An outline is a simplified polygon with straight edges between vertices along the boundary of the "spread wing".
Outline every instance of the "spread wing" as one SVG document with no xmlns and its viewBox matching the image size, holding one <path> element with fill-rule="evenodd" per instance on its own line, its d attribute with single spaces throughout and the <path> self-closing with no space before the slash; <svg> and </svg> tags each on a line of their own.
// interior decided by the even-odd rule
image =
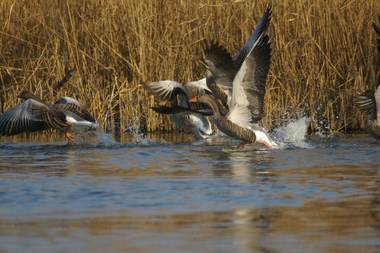
<svg viewBox="0 0 380 253">
<path fill-rule="evenodd" d="M 5 135 L 7 136 L 14 135 L 25 132 L 30 132 L 46 130 L 51 128 L 56 129 L 60 129 L 66 126 L 66 122 L 65 115 L 60 110 L 56 110 L 53 106 L 49 106 L 43 103 L 37 101 L 33 99 L 29 99 L 11 109 L 6 112 L 0 116 L 0 135 Z"/>
<path fill-rule="evenodd" d="M 87 108 L 78 101 L 70 97 L 61 97 L 60 99 L 55 102 L 55 104 L 64 110 L 67 110 L 75 114 L 81 118 L 94 123 L 96 121 L 95 120 L 92 115 L 88 112 Z"/>
<path fill-rule="evenodd" d="M 250 52 L 257 40 L 261 35 L 267 28 L 269 25 L 271 18 L 271 8 L 269 7 L 264 13 L 256 28 L 248 40 L 234 59 L 234 62 L 237 67 L 239 67 L 243 64 L 244 60 L 249 52 Z"/>
<path fill-rule="evenodd" d="M 170 102 L 175 105 L 178 105 L 177 100 L 177 95 L 180 95 L 180 105 L 184 107 L 189 108 L 188 98 L 185 90 L 182 86 L 182 85 L 176 82 L 169 80 L 164 80 L 166 81 L 150 82 L 143 82 L 141 83 L 145 89 L 149 90 L 149 91 L 148 95 L 152 95 L 154 96 L 156 101 L 166 102 Z"/>
<path fill-rule="evenodd" d="M 238 69 L 235 65 L 230 55 L 225 48 L 217 43 L 210 43 L 204 42 L 202 49 L 202 55 L 201 59 L 207 68 L 211 72 L 215 79 L 215 82 L 224 90 L 232 87 L 232 83 L 235 75 Z"/>
<path fill-rule="evenodd" d="M 256 122 L 262 118 L 264 114 L 263 108 L 264 106 L 264 100 L 266 80 L 269 71 L 271 60 L 271 49 L 268 35 L 262 35 L 257 41 L 245 59 L 234 80 L 232 94 L 230 111 L 227 116 L 233 121 L 238 124 L 243 125 L 254 122 Z"/>
</svg>

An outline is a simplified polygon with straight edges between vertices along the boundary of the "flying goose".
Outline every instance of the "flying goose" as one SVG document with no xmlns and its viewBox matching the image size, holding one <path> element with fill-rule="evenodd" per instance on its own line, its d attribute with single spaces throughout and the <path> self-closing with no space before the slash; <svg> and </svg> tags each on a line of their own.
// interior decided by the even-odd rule
<svg viewBox="0 0 380 253">
<path fill-rule="evenodd" d="M 257 40 L 247 55 L 240 68 L 234 77 L 232 84 L 231 100 L 227 114 L 222 111 L 215 98 L 207 94 L 191 99 L 190 102 L 205 103 L 212 107 L 214 112 L 213 116 L 214 122 L 220 131 L 231 137 L 243 141 L 237 146 L 243 148 L 246 143 L 262 143 L 272 150 L 278 145 L 271 139 L 265 130 L 255 123 L 263 116 L 263 106 L 266 81 L 271 61 L 271 49 L 268 35 L 262 34 Z M 207 82 L 215 82 L 215 77 L 207 78 Z"/>
<path fill-rule="evenodd" d="M 206 85 L 206 79 L 204 78 L 200 80 L 187 83 L 184 90 L 182 85 L 174 81 L 169 80 L 154 82 L 141 82 L 144 88 L 150 91 L 147 95 L 153 95 L 156 101 L 171 102 L 173 106 L 167 107 L 163 106 L 153 107 L 152 109 L 157 112 L 163 114 L 170 115 L 171 120 L 178 126 L 182 128 L 187 132 L 192 131 L 199 137 L 206 138 L 213 134 L 211 123 L 202 115 L 213 115 L 210 109 L 200 104 L 190 104 L 188 100 L 191 97 L 202 95 L 206 93 L 211 93 Z M 179 104 L 177 100 L 177 95 L 180 95 Z"/>
<path fill-rule="evenodd" d="M 271 18 L 271 8 L 268 7 L 254 31 L 233 60 L 231 56 L 225 48 L 214 42 L 210 43 L 204 42 L 202 48 L 201 57 L 196 58 L 206 66 L 207 70 L 206 75 L 206 79 L 214 78 L 214 82 L 210 81 L 207 84 L 209 88 L 221 101 L 224 106 L 228 108 L 231 99 L 232 83 L 237 72 L 259 37 L 264 33 L 269 25 Z"/>
<path fill-rule="evenodd" d="M 74 137 L 72 133 L 79 133 L 93 127 L 99 127 L 92 116 L 88 111 L 81 103 L 74 99 L 69 97 L 62 97 L 53 104 L 48 104 L 44 102 L 32 93 L 28 91 L 24 91 L 16 97 L 26 100 L 25 101 L 13 108 L 3 113 L 0 117 L 0 135 L 8 136 L 15 135 L 25 132 L 30 132 L 41 131 L 51 129 L 55 129 L 64 132 L 69 141 L 73 141 Z"/>
</svg>

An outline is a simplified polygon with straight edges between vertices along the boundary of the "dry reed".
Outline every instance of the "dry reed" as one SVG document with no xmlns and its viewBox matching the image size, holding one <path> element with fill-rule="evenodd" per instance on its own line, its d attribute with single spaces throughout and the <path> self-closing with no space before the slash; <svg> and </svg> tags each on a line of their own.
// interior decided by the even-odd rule
<svg viewBox="0 0 380 253">
<path fill-rule="evenodd" d="M 72 96 L 86 105 L 106 131 L 115 130 L 143 129 L 147 131 L 169 131 L 175 128 L 168 118 L 157 114 L 148 108 L 154 105 L 154 99 L 148 96 L 139 83 L 143 81 L 153 81 L 169 79 L 183 83 L 202 78 L 206 69 L 195 59 L 200 53 L 200 41 L 215 38 L 225 45 L 231 54 L 235 55 L 250 35 L 267 6 L 268 2 L 243 0 L 215 1 L 209 0 L 173 1 L 122 0 L 118 1 L 47 1 L 5 0 L 0 2 L 0 44 L 1 48 L 0 63 L 0 114 L 17 104 L 16 96 L 23 90 L 30 90 L 49 103 L 64 95 Z M 273 0 L 271 4 L 273 12 L 271 25 L 274 53 L 267 86 L 264 127 L 272 128 L 281 125 L 288 119 L 303 114 L 311 118 L 311 131 L 325 126 L 337 130 L 363 129 L 366 116 L 353 107 L 351 90 L 361 88 L 375 88 L 379 78 L 380 60 L 376 47 L 376 35 L 371 25 L 380 13 L 380 1 L 375 0 L 361 1 L 297 0 L 293 1 Z M 74 67 L 78 68 L 71 80 L 60 89 L 54 89 L 67 72 Z"/>
</svg>

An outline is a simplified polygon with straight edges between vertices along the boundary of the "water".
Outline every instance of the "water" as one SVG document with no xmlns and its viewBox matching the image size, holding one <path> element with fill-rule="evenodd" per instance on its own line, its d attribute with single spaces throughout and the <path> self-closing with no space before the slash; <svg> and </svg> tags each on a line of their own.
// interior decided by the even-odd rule
<svg viewBox="0 0 380 253">
<path fill-rule="evenodd" d="M 243 149 L 235 148 L 240 142 L 219 136 L 210 140 L 197 140 L 187 133 L 140 136 L 123 136 L 115 142 L 109 135 L 101 135 L 97 141 L 90 143 L 78 142 L 71 144 L 66 143 L 62 134 L 52 135 L 40 134 L 21 139 L 17 137 L 1 138 L 0 149 L 0 252 L 380 252 L 380 201 L 379 144 L 366 134 L 358 134 L 322 136 L 306 136 L 307 119 L 301 119 L 273 132 L 274 138 L 280 143 L 281 149 L 271 151 L 262 145 L 248 145 Z"/>
</svg>

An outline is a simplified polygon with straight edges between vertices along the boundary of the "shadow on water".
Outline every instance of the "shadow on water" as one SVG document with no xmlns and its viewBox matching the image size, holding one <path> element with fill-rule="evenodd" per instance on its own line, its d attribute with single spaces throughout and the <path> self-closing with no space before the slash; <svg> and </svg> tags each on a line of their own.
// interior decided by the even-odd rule
<svg viewBox="0 0 380 253">
<path fill-rule="evenodd" d="M 10 137 L 2 138 L 0 148 L 0 251 L 11 252 L 60 252 L 64 251 L 97 252 L 262 252 L 380 252 L 380 185 L 379 158 L 380 146 L 365 134 L 295 137 L 294 131 L 280 130 L 274 134 L 283 147 L 277 150 L 269 150 L 263 145 L 248 145 L 243 149 L 236 148 L 238 142 L 221 136 L 207 140 L 195 139 L 188 133 L 152 134 L 138 136 L 122 135 L 116 141 L 108 136 L 103 136 L 92 143 L 80 141 L 68 144 L 60 134 L 30 135 L 26 138 Z"/>
</svg>

